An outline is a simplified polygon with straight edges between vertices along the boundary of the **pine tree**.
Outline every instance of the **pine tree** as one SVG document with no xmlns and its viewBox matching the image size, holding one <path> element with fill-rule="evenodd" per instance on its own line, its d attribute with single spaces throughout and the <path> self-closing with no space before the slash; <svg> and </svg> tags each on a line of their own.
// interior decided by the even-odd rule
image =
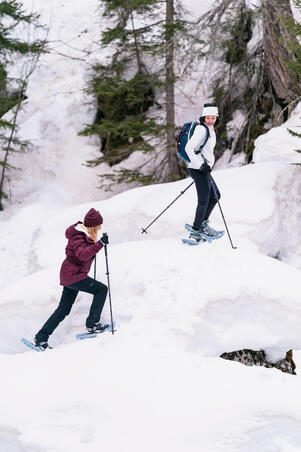
<svg viewBox="0 0 301 452">
<path fill-rule="evenodd" d="M 174 10 L 174 0 L 166 0 L 164 9 L 162 2 L 155 0 L 131 0 L 127 2 L 116 0 L 102 0 L 105 15 L 116 24 L 102 33 L 102 44 L 114 46 L 115 51 L 110 65 L 95 67 L 95 74 L 89 90 L 96 95 L 99 109 L 95 122 L 86 127 L 82 134 L 97 133 L 101 136 L 103 157 L 87 163 L 94 165 L 105 161 L 112 165 L 119 163 L 137 149 L 149 154 L 149 160 L 131 171 L 123 169 L 103 176 L 115 182 L 138 181 L 142 183 L 176 180 L 183 177 L 176 151 L 174 103 L 174 86 L 176 79 L 174 71 L 174 54 L 177 49 L 176 36 L 185 29 L 184 23 Z M 164 110 L 158 102 L 158 96 L 165 98 Z M 157 109 L 158 115 L 149 114 L 149 108 Z M 159 156 L 156 147 L 157 143 L 163 148 Z M 143 172 L 147 165 L 149 172 Z"/>
<path fill-rule="evenodd" d="M 17 119 L 21 106 L 22 102 L 26 96 L 26 90 L 29 78 L 35 66 L 38 57 L 45 48 L 45 41 L 40 40 L 30 41 L 22 40 L 16 37 L 20 24 L 37 27 L 41 27 L 38 23 L 38 16 L 32 13 L 26 14 L 22 8 L 22 4 L 14 0 L 8 0 L 0 2 L 0 150 L 1 154 L 0 165 L 1 169 L 0 178 L 0 210 L 3 210 L 3 200 L 8 198 L 5 188 L 5 183 L 8 171 L 15 168 L 9 164 L 9 157 L 12 152 L 25 152 L 28 143 L 19 139 L 17 135 Z M 23 75 L 19 78 L 10 78 L 7 69 L 8 65 L 13 65 L 17 58 L 23 58 Z M 3 119 L 3 115 L 12 109 L 11 120 Z"/>
</svg>

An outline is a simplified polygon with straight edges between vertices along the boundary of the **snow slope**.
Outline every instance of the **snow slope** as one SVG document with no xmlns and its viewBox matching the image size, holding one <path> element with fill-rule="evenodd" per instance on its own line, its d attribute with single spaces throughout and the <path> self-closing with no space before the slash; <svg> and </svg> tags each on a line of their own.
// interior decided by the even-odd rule
<svg viewBox="0 0 301 452">
<path fill-rule="evenodd" d="M 219 359 L 206 358 L 161 344 L 157 346 L 148 341 L 141 343 L 141 337 L 134 338 L 130 332 L 119 332 L 114 336 L 103 336 L 95 341 L 72 344 L 44 354 L 27 353 L 1 357 L 3 367 L 2 378 L 3 385 L 14 387 L 14 396 L 18 403 L 11 404 L 11 391 L 3 391 L 0 411 L 7 429 L 14 424 L 15 439 L 20 451 L 56 451 L 95 452 L 101 449 L 143 451 L 150 452 L 154 450 L 161 452 L 168 450 L 194 452 L 198 450 L 207 450 L 211 452 L 230 451 L 261 452 L 265 451 L 298 452 L 301 443 L 300 426 L 301 416 L 299 394 L 300 378 L 280 373 L 275 370 L 248 367 Z"/>
<path fill-rule="evenodd" d="M 300 187 L 299 168 L 279 162 L 266 162 L 214 172 L 214 176 L 223 193 L 221 203 L 226 219 L 231 224 L 230 229 L 234 241 L 240 237 L 247 237 L 255 243 L 264 254 L 276 257 L 297 267 L 301 268 L 300 232 Z M 91 203 L 67 208 L 60 205 L 60 199 L 52 196 L 51 203 L 33 203 L 2 213 L 0 245 L 3 255 L 11 258 L 0 260 L 0 270 L 3 278 L 0 288 L 49 265 L 58 265 L 63 257 L 65 242 L 64 235 L 60 232 L 65 230 L 66 225 L 82 218 Z M 94 203 L 104 213 L 105 223 L 113 243 L 145 239 L 141 234 L 141 228 L 146 226 L 192 181 L 188 179 L 172 184 L 161 184 L 151 187 L 139 188 L 121 194 L 106 201 Z M 193 220 L 196 198 L 195 190 L 192 186 L 162 217 L 159 221 L 152 226 L 150 238 L 181 237 L 184 223 Z M 219 211 L 216 207 L 213 217 L 223 227 Z M 48 253 L 49 246 L 56 253 Z"/>
<path fill-rule="evenodd" d="M 301 293 L 300 271 L 261 252 L 261 237 L 256 231 L 268 228 L 270 235 L 279 240 L 277 225 L 277 181 L 283 172 L 297 171 L 282 162 L 265 162 L 238 168 L 216 171 L 214 176 L 223 193 L 222 204 L 236 249 L 232 249 L 227 236 L 216 242 L 195 247 L 186 247 L 181 244 L 184 222 L 192 219 L 195 202 L 194 189 L 189 189 L 144 236 L 141 231 L 190 181 L 138 188 L 118 195 L 108 200 L 64 208 L 59 206 L 47 215 L 43 206 L 34 204 L 19 210 L 18 221 L 6 221 L 6 237 L 17 237 L 17 244 L 8 240 L 1 245 L 6 266 L 1 271 L 9 276 L 11 261 L 16 264 L 15 279 L 0 290 L 0 319 L 2 384 L 0 413 L 3 443 L 14 451 L 97 451 L 101 445 L 115 451 L 166 450 L 254 451 L 297 451 L 301 448 L 300 423 L 299 376 L 285 375 L 276 370 L 244 367 L 240 364 L 221 360 L 218 356 L 223 352 L 242 348 L 265 349 L 271 359 L 280 359 L 289 348 L 300 349 Z M 63 232 L 68 225 L 80 219 L 91 205 L 101 211 L 105 219 L 104 228 L 110 234 L 109 259 L 114 316 L 118 332 L 80 343 L 74 335 L 82 330 L 91 299 L 89 295 L 80 295 L 69 317 L 57 328 L 50 341 L 56 348 L 43 354 L 24 350 L 20 336 L 32 337 L 56 306 L 61 292 L 58 282 L 58 273 L 65 243 Z M 104 255 L 100 253 L 98 259 L 98 278 L 106 282 Z M 213 218 L 215 226 L 223 227 L 220 215 L 216 208 Z M 110 320 L 108 303 L 104 309 L 103 321 Z"/>
</svg>

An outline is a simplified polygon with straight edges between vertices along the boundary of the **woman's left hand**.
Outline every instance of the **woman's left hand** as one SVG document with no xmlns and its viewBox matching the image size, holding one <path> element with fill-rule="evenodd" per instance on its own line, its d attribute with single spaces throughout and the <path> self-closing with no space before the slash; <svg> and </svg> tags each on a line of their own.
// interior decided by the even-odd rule
<svg viewBox="0 0 301 452">
<path fill-rule="evenodd" d="M 108 234 L 106 233 L 104 233 L 101 238 L 100 241 L 103 245 L 105 245 L 109 244 Z"/>
</svg>

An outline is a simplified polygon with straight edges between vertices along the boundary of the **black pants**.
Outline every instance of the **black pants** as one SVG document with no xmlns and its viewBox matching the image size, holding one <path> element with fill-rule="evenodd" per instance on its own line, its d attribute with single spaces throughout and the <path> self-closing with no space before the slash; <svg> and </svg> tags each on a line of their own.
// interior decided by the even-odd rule
<svg viewBox="0 0 301 452">
<path fill-rule="evenodd" d="M 36 335 L 35 338 L 37 342 L 48 341 L 49 337 L 57 327 L 62 320 L 69 314 L 77 296 L 79 291 L 90 293 L 94 295 L 92 304 L 86 321 L 86 325 L 88 328 L 92 327 L 99 322 L 101 314 L 106 298 L 108 289 L 107 286 L 92 278 L 88 277 L 87 278 L 69 286 L 64 286 L 61 298 L 58 307 L 46 322 L 41 329 Z"/>
<path fill-rule="evenodd" d="M 193 228 L 197 230 L 202 226 L 203 221 L 208 220 L 211 214 L 211 213 L 217 202 L 216 196 L 220 199 L 220 193 L 217 186 L 214 181 L 210 173 L 204 173 L 199 170 L 189 168 L 190 175 L 195 182 L 197 192 L 198 202 L 196 210 Z M 214 184 L 216 194 L 215 196 L 214 191 L 211 184 Z"/>
</svg>

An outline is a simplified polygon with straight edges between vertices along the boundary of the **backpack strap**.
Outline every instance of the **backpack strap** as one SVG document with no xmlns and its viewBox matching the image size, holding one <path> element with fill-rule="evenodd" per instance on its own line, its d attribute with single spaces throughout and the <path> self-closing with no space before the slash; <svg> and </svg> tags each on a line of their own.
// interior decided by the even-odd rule
<svg viewBox="0 0 301 452">
<path fill-rule="evenodd" d="M 198 151 L 195 151 L 195 154 L 197 154 L 201 153 L 202 157 L 206 160 L 203 156 L 202 153 L 202 151 L 207 142 L 210 137 L 210 132 L 208 126 L 205 124 L 201 123 L 200 125 L 204 127 L 205 127 L 206 133 L 205 139 L 203 144 L 201 145 L 200 146 Z"/>
<path fill-rule="evenodd" d="M 190 127 L 189 130 L 188 134 L 188 138 L 189 140 L 192 136 L 194 132 L 196 126 L 199 125 L 199 122 L 192 122 Z"/>
</svg>

